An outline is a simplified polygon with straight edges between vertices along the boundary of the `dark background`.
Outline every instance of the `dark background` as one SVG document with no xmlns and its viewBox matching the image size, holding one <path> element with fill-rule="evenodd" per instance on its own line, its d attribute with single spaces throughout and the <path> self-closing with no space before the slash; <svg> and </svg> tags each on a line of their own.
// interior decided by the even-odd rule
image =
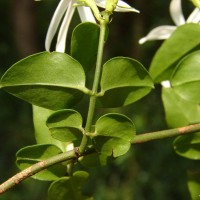
<svg viewBox="0 0 200 200">
<path fill-rule="evenodd" d="M 186 169 L 192 168 L 195 163 L 180 157 L 173 150 L 172 143 L 173 139 L 164 139 L 166 140 L 152 142 L 133 146 L 127 155 L 123 156 L 107 167 L 98 168 L 91 170 L 91 175 L 88 182 L 86 190 L 93 193 L 96 200 L 170 200 L 189 200 L 189 194 L 186 181 L 187 180 Z M 13 64 L 19 60 L 29 55 L 40 51 L 44 51 L 44 42 L 47 29 L 55 8 L 58 1 L 54 0 L 35 2 L 32 0 L 0 0 L 0 76 Z M 149 32 L 153 27 L 166 24 L 173 24 L 169 14 L 169 0 L 158 1 L 154 0 L 150 1 L 145 0 L 135 1 L 130 0 L 129 3 L 142 12 L 140 14 L 132 13 L 115 13 L 111 22 L 109 39 L 105 51 L 105 60 L 117 56 L 128 56 L 139 60 L 148 69 L 152 58 L 162 41 L 148 42 L 141 46 L 138 44 L 138 40 Z M 15 155 L 16 151 L 25 146 L 35 144 L 31 109 L 30 105 L 0 90 L 0 182 L 4 181 L 19 171 L 15 164 Z M 132 105 L 119 110 L 131 117 L 135 123 L 137 130 L 137 134 L 141 133 L 165 129 L 167 128 L 164 117 L 164 112 L 160 96 L 160 87 L 156 85 L 156 88 L 146 97 Z M 0 197 L 3 200 L 36 200 L 40 199 L 45 200 L 47 195 L 48 182 L 41 182 L 30 178 L 25 181 L 16 187 Z M 184 1 L 184 11 L 187 15 L 190 11 L 192 7 L 189 2 Z M 71 29 L 79 22 L 77 14 L 72 22 Z M 101 114 L 112 110 L 101 110 L 97 110 Z"/>
</svg>

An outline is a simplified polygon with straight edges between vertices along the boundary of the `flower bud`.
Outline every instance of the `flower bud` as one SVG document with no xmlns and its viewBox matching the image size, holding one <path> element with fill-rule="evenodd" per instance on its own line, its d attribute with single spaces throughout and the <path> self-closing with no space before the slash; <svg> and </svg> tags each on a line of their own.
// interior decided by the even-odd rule
<svg viewBox="0 0 200 200">
<path fill-rule="evenodd" d="M 200 0 L 191 0 L 194 5 L 198 8 L 200 9 Z"/>
<path fill-rule="evenodd" d="M 119 0 L 106 0 L 106 11 L 107 11 L 111 13 L 113 13 L 113 12 L 115 9 L 117 5 L 118 1 Z"/>
</svg>

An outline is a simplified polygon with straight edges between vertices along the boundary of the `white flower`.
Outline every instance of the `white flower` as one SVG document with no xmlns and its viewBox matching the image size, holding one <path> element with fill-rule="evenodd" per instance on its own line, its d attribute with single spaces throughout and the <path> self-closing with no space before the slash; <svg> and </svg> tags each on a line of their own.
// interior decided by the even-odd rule
<svg viewBox="0 0 200 200">
<path fill-rule="evenodd" d="M 170 14 L 176 26 L 165 25 L 157 27 L 150 31 L 147 35 L 147 36 L 140 39 L 139 42 L 141 44 L 145 43 L 146 41 L 153 40 L 161 40 L 168 39 L 177 27 L 186 23 L 199 23 L 200 21 L 200 10 L 197 8 L 196 7 L 186 20 L 185 19 L 182 12 L 181 1 L 182 0 L 172 0 L 170 4 Z"/>
<path fill-rule="evenodd" d="M 58 34 L 58 36 L 55 50 L 58 52 L 64 52 L 65 50 L 66 39 L 69 26 L 73 15 L 76 8 L 77 7 L 81 21 L 83 22 L 87 21 L 91 22 L 96 23 L 96 21 L 92 12 L 90 8 L 85 6 L 81 6 L 83 5 L 81 3 L 80 6 L 75 6 L 73 5 L 78 5 L 80 4 L 76 4 L 78 0 L 60 0 L 60 1 L 57 8 L 56 9 L 50 24 L 48 30 L 45 42 L 45 49 L 50 52 L 51 41 L 52 43 L 53 38 L 55 35 L 61 21 L 62 20 Z M 129 6 L 128 4 L 121 0 L 119 0 L 116 8 L 115 11 L 122 12 L 140 12 L 135 9 Z M 95 0 L 97 5 L 97 6 L 105 8 L 105 0 Z M 81 1 L 79 2 L 83 2 L 85 1 Z"/>
</svg>

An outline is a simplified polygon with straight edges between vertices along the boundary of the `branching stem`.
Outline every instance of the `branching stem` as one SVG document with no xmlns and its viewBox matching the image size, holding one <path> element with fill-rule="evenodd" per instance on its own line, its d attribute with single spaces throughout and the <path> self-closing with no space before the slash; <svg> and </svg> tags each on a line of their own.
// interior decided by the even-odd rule
<svg viewBox="0 0 200 200">
<path fill-rule="evenodd" d="M 95 110 L 98 88 L 100 80 L 102 68 L 102 64 L 103 52 L 105 40 L 106 28 L 107 24 L 102 22 L 100 25 L 100 30 L 99 43 L 97 55 L 96 69 L 95 72 L 93 85 L 92 92 L 93 95 L 91 95 L 89 105 L 87 118 L 85 130 L 86 133 L 91 132 L 92 124 L 93 119 Z M 80 152 L 83 153 L 87 145 L 87 135 L 85 134 L 84 133 L 80 147 Z"/>
<path fill-rule="evenodd" d="M 55 164 L 66 161 L 69 161 L 73 159 L 77 159 L 82 156 L 95 152 L 95 149 L 90 149 L 82 154 L 80 152 L 78 148 L 74 148 L 76 149 L 70 151 L 59 154 L 48 159 L 37 163 L 26 169 L 20 172 L 0 185 L 0 194 L 4 193 L 5 192 L 13 187 L 22 181 L 35 174 Z M 137 135 L 135 137 L 131 142 L 133 144 L 138 144 L 147 142 L 155 140 L 169 138 L 171 137 L 183 135 L 195 133 L 200 131 L 200 123 L 196 124 L 178 128 L 160 131 L 148 133 Z"/>
</svg>

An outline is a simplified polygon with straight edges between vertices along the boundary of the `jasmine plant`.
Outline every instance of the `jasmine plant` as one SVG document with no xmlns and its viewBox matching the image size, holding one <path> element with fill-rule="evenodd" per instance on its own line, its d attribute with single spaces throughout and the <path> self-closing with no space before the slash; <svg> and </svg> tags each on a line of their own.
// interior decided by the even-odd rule
<svg viewBox="0 0 200 200">
<path fill-rule="evenodd" d="M 108 28 L 114 11 L 140 13 L 123 1 L 111 0 L 78 0 L 61 0 L 58 4 L 48 29 L 45 44 L 46 51 L 31 55 L 12 65 L 1 78 L 0 88 L 13 95 L 31 104 L 33 108 L 33 116 L 36 144 L 24 147 L 16 153 L 16 164 L 21 171 L 0 185 L 0 194 L 4 193 L 22 181 L 29 177 L 43 181 L 50 181 L 48 192 L 48 200 L 94 199 L 91 194 L 85 194 L 84 191 L 90 168 L 108 165 L 119 157 L 124 155 L 136 144 L 172 137 L 176 137 L 173 143 L 174 150 L 178 155 L 195 161 L 200 159 L 200 111 L 199 107 L 200 101 L 200 69 L 199 65 L 200 55 L 200 28 L 199 21 L 200 17 L 199 8 L 195 8 L 187 20 L 182 16 L 181 0 L 172 0 L 170 4 L 170 12 L 176 26 L 162 26 L 152 30 L 147 36 L 141 39 L 140 43 L 150 40 L 159 39 L 166 39 L 154 56 L 148 71 L 140 62 L 132 58 L 119 56 L 110 59 L 103 63 L 104 50 L 109 34 Z M 162 83 L 161 97 L 165 111 L 166 122 L 171 129 L 141 134 L 137 134 L 137 126 L 132 119 L 123 114 L 115 112 L 108 113 L 97 117 L 98 108 L 122 108 L 138 101 L 149 94 L 154 89 L 155 85 Z M 188 187 L 192 199 L 198 199 L 200 194 L 200 173 L 195 171 L 192 175 L 188 175 Z M 66 52 L 66 40 L 70 23 L 76 8 L 82 21 L 74 29 L 71 36 L 70 52 Z M 78 106 L 84 97 L 88 100 L 87 114 L 85 118 Z M 88 72 L 94 68 L 93 81 L 91 88 L 86 84 L 89 77 Z M 51 43 L 59 28 L 55 51 L 50 52 Z"/>
</svg>

